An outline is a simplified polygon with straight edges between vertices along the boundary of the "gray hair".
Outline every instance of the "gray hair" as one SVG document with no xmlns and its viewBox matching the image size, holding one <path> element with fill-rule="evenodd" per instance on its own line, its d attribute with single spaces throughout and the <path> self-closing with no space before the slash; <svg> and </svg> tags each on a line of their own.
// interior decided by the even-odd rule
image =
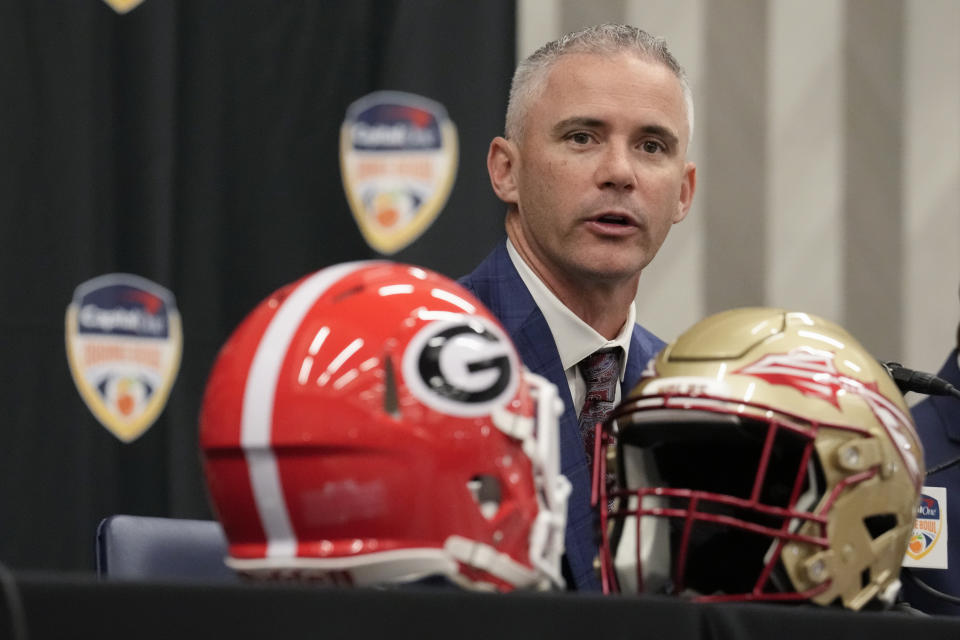
<svg viewBox="0 0 960 640">
<path fill-rule="evenodd" d="M 523 134 L 523 122 L 530 105 L 544 90 L 546 78 L 553 65 L 563 56 L 571 54 L 601 54 L 610 55 L 622 52 L 632 52 L 644 59 L 661 63 L 672 71 L 680 82 L 685 100 L 690 140 L 693 136 L 694 120 L 694 110 L 692 94 L 685 72 L 668 49 L 665 40 L 632 26 L 616 24 L 603 24 L 585 28 L 565 35 L 554 41 L 545 44 L 519 64 L 513 76 L 506 115 L 505 134 L 507 138 L 520 139 Z"/>
</svg>

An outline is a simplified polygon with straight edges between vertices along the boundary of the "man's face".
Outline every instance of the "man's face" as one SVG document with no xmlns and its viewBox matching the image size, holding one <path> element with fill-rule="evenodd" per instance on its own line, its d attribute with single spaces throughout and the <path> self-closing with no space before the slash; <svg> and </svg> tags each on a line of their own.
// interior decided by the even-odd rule
<svg viewBox="0 0 960 640">
<path fill-rule="evenodd" d="M 512 157 L 508 190 L 497 190 L 500 197 L 518 208 L 513 232 L 520 234 L 541 276 L 581 283 L 635 279 L 660 248 L 671 225 L 683 219 L 689 209 L 695 185 L 695 168 L 685 157 L 689 134 L 681 83 L 666 66 L 623 53 L 611 58 L 584 53 L 562 57 L 549 72 L 543 94 L 529 105 L 521 140 L 509 142 Z"/>
</svg>

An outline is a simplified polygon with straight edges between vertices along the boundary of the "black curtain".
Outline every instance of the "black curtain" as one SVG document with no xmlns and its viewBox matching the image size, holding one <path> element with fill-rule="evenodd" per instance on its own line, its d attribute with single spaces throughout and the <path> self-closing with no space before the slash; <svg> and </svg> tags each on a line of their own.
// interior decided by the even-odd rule
<svg viewBox="0 0 960 640">
<path fill-rule="evenodd" d="M 444 211 L 421 238 L 392 258 L 428 267 L 455 277 L 467 272 L 502 236 L 503 208 L 490 191 L 484 158 L 490 138 L 500 133 L 514 58 L 514 1 L 452 2 L 448 0 L 148 0 L 127 14 L 118 14 L 101 0 L 0 0 L 0 355 L 0 561 L 16 568 L 90 570 L 95 528 L 100 518 L 113 513 L 210 518 L 197 449 L 196 420 L 206 376 L 218 349 L 234 326 L 257 302 L 281 285 L 328 264 L 377 256 L 364 243 L 347 205 L 340 179 L 338 135 L 348 104 L 380 88 L 407 91 L 441 102 L 459 129 L 460 159 L 456 182 Z M 122 444 L 91 416 L 73 385 L 64 350 L 64 314 L 77 284 L 112 271 L 133 273 L 155 281 L 175 293 L 184 328 L 183 359 L 168 405 L 154 426 L 132 444 Z"/>
</svg>

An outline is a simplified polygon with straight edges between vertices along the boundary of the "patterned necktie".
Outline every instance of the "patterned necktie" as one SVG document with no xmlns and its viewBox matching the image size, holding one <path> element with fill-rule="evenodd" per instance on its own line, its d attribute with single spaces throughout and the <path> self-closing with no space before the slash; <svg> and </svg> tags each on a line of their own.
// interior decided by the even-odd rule
<svg viewBox="0 0 960 640">
<path fill-rule="evenodd" d="M 579 427 L 587 457 L 588 464 L 592 469 L 596 424 L 604 422 L 614 409 L 616 386 L 619 381 L 619 362 L 616 349 L 603 349 L 592 354 L 578 363 L 578 367 L 586 384 L 586 398 L 579 419 Z"/>
</svg>

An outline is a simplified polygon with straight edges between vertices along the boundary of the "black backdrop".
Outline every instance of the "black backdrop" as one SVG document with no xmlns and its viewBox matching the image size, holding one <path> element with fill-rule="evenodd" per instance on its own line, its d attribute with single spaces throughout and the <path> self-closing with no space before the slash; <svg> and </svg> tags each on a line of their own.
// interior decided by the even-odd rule
<svg viewBox="0 0 960 640">
<path fill-rule="evenodd" d="M 501 130 L 515 45 L 514 1 L 452 2 L 445 0 L 149 0 L 126 15 L 117 14 L 101 0 L 0 0 L 0 387 L 0 561 L 17 568 L 90 570 L 94 530 L 100 518 L 113 513 L 209 518 L 196 444 L 196 419 L 206 375 L 219 346 L 247 311 L 272 290 L 310 271 L 337 262 L 376 256 L 362 240 L 344 198 L 338 163 L 338 131 L 348 104 L 373 90 L 388 89 L 415 92 L 443 103 L 460 131 L 460 159 L 456 184 L 443 213 L 421 238 L 393 258 L 430 267 L 454 277 L 467 272 L 502 236 L 503 209 L 489 189 L 484 160 L 488 141 Z M 91 277 L 112 272 L 134 272 L 174 291 L 184 326 L 184 358 L 166 409 L 154 426 L 132 444 L 123 445 L 90 415 L 71 381 L 64 348 L 64 314 L 75 287 Z"/>
</svg>

